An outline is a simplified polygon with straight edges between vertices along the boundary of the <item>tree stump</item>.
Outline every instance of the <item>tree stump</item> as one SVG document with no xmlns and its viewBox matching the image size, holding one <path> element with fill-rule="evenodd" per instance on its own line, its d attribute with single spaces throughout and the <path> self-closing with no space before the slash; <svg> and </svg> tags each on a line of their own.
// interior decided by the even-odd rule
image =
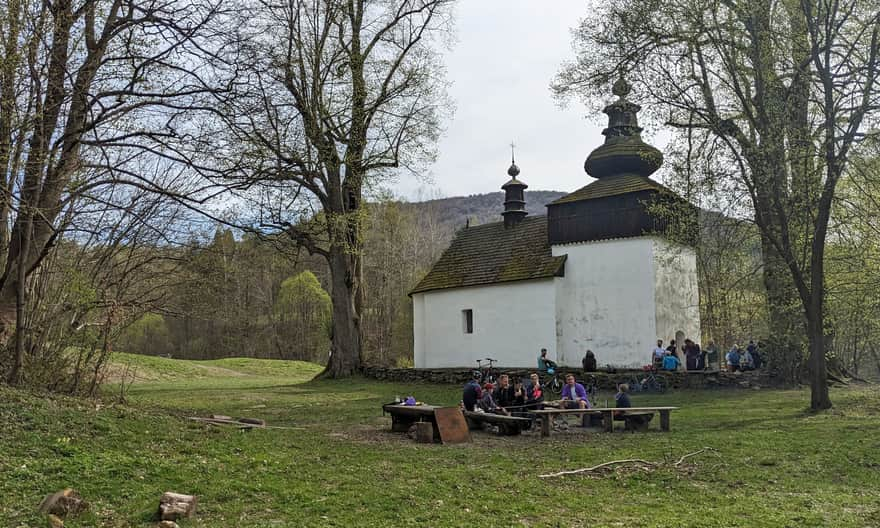
<svg viewBox="0 0 880 528">
<path fill-rule="evenodd" d="M 419 443 L 433 443 L 434 439 L 433 424 L 430 422 L 415 422 L 416 440 Z"/>
<path fill-rule="evenodd" d="M 181 494 L 170 492 L 165 492 L 160 500 L 159 509 L 159 519 L 163 521 L 166 520 L 175 521 L 184 517 L 191 517 L 195 512 L 198 497 L 194 496 Z"/>
</svg>

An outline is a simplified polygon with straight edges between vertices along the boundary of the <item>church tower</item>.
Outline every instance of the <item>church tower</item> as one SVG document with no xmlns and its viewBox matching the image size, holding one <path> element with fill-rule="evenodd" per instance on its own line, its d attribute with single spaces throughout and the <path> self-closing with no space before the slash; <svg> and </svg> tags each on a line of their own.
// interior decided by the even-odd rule
<svg viewBox="0 0 880 528">
<path fill-rule="evenodd" d="M 527 215 L 524 191 L 528 186 L 523 182 L 516 178 L 520 174 L 520 170 L 516 164 L 512 155 L 511 165 L 507 172 L 511 179 L 504 184 L 501 188 L 505 193 L 504 210 L 502 214 L 506 228 L 513 227 L 523 220 Z"/>
<path fill-rule="evenodd" d="M 554 256 L 567 256 L 565 284 L 557 289 L 557 354 L 564 364 L 576 366 L 588 348 L 595 353 L 600 364 L 635 366 L 649 363 L 649 353 L 658 338 L 667 342 L 679 334 L 700 340 L 699 303 L 695 250 L 685 235 L 696 220 L 696 210 L 685 200 L 649 177 L 663 164 L 663 153 L 642 140 L 637 118 L 640 106 L 628 100 L 631 88 L 623 78 L 614 83 L 612 92 L 618 98 L 602 110 L 608 117 L 608 127 L 603 130 L 604 143 L 589 154 L 583 168 L 597 180 L 548 204 L 548 239 Z"/>
</svg>

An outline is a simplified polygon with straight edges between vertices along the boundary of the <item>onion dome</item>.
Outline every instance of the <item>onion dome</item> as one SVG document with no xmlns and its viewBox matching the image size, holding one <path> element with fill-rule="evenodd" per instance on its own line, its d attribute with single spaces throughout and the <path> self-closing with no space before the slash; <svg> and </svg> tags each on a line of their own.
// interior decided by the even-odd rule
<svg viewBox="0 0 880 528">
<path fill-rule="evenodd" d="M 594 150 L 587 159 L 584 165 L 585 171 L 591 176 L 599 179 L 617 175 L 634 175 L 647 177 L 659 169 L 663 161 L 663 155 L 659 150 L 643 141 L 640 135 L 642 128 L 638 126 L 637 113 L 641 110 L 640 106 L 627 100 L 631 87 L 622 76 L 613 84 L 612 93 L 619 98 L 604 108 L 603 112 L 609 116 L 609 126 L 601 132 L 605 137 L 604 144 Z"/>
</svg>

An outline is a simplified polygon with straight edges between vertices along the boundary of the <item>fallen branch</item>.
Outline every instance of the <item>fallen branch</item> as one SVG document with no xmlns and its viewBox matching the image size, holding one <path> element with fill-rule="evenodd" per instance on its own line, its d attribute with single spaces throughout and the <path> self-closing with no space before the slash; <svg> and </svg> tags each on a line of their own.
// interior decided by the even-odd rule
<svg viewBox="0 0 880 528">
<path fill-rule="evenodd" d="M 715 449 L 710 447 L 706 447 L 698 451 L 686 454 L 679 459 L 673 466 L 676 467 L 680 466 L 687 458 L 706 452 L 712 451 L 716 451 Z"/>
<path fill-rule="evenodd" d="M 637 464 L 645 466 L 653 467 L 657 465 L 656 463 L 640 459 L 627 459 L 623 460 L 618 460 L 607 462 L 591 467 L 559 472 L 550 474 L 539 475 L 539 478 L 549 478 L 590 472 L 614 465 L 629 464 Z"/>
<path fill-rule="evenodd" d="M 625 459 L 606 462 L 595 466 L 573 470 L 563 471 L 555 473 L 539 475 L 539 478 L 551 478 L 563 476 L 593 472 L 610 466 L 630 464 L 641 466 L 647 469 L 654 469 L 664 465 L 664 463 L 647 461 L 642 459 Z M 679 460 L 672 465 L 672 467 L 679 467 L 687 459 L 702 453 L 709 452 L 717 452 L 714 448 L 708 447 L 703 448 L 703 449 L 683 455 Z"/>
<path fill-rule="evenodd" d="M 263 428 L 274 429 L 295 430 L 302 429 L 302 427 L 276 426 L 270 425 L 266 425 L 264 421 L 260 420 L 259 421 L 263 423 L 252 423 L 258 420 L 255 419 L 250 419 L 244 418 L 239 420 L 197 417 L 187 417 L 187 419 L 212 425 L 231 425 L 239 427 L 241 429 L 246 429 Z"/>
</svg>

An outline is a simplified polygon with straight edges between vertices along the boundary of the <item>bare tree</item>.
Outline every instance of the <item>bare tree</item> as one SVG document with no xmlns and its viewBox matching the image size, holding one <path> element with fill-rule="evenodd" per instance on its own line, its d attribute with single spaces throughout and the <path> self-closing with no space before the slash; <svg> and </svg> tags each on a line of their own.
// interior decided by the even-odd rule
<svg viewBox="0 0 880 528">
<path fill-rule="evenodd" d="M 231 91 L 217 105 L 223 126 L 216 136 L 225 141 L 217 151 L 228 155 L 224 162 L 232 175 L 225 180 L 247 210 L 259 212 L 254 228 L 282 230 L 294 241 L 327 261 L 331 276 L 330 293 L 333 307 L 331 356 L 325 373 L 332 377 L 350 376 L 361 361 L 362 259 L 365 194 L 396 170 L 416 168 L 418 162 L 433 156 L 433 141 L 439 133 L 439 117 L 445 109 L 441 68 L 433 49 L 449 31 L 451 0 L 288 0 L 279 2 L 241 2 L 247 21 L 230 21 L 237 29 L 234 40 L 223 48 L 229 53 L 223 66 Z"/>
<path fill-rule="evenodd" d="M 872 3 L 855 0 L 631 0 L 606 4 L 581 24 L 575 40 L 579 48 L 578 61 L 563 69 L 555 87 L 562 93 L 571 90 L 588 94 L 622 73 L 634 78 L 659 115 L 672 126 L 709 137 L 714 148 L 722 149 L 737 169 L 733 175 L 750 200 L 764 250 L 764 272 L 774 333 L 797 337 L 800 325 L 786 315 L 793 298 L 799 301 L 809 346 L 812 409 L 830 408 L 826 379 L 824 316 L 825 305 L 824 260 L 827 230 L 837 184 L 846 168 L 853 145 L 880 108 L 877 81 L 880 74 L 880 13 Z M 798 360 L 797 350 L 786 352 L 792 364 Z"/>
<path fill-rule="evenodd" d="M 195 165 L 195 158 L 181 146 L 180 139 L 191 132 L 179 118 L 208 88 L 200 76 L 195 57 L 204 54 L 207 24 L 219 11 L 220 0 L 61 0 L 50 2 L 35 0 L 12 0 L 0 12 L 0 29 L 4 50 L 0 71 L 0 222 L 2 273 L 0 277 L 0 343 L 8 345 L 13 334 L 17 334 L 6 379 L 14 384 L 21 376 L 25 342 L 21 337 L 27 299 L 27 283 L 62 235 L 81 195 L 109 184 L 125 183 L 138 188 L 162 190 L 139 171 L 142 156 L 158 156 Z"/>
</svg>

